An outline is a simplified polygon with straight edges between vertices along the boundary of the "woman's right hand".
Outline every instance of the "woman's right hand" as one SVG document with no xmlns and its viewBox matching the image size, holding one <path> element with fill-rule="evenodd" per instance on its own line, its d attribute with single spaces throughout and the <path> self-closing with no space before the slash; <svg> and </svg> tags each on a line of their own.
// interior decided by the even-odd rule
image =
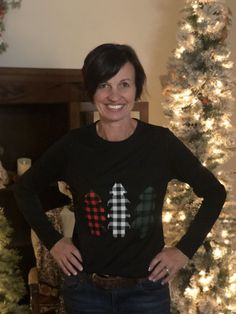
<svg viewBox="0 0 236 314">
<path fill-rule="evenodd" d="M 63 238 L 56 242 L 55 245 L 51 248 L 50 252 L 53 257 L 60 267 L 65 274 L 69 276 L 72 275 L 77 275 L 77 273 L 83 270 L 82 263 L 82 259 L 81 255 L 79 251 L 72 242 L 72 240 L 68 238 Z"/>
</svg>

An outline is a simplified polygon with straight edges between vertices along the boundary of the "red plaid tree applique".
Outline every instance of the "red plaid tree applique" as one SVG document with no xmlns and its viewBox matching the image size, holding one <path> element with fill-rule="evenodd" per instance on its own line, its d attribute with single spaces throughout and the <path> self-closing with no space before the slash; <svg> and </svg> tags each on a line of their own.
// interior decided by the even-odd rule
<svg viewBox="0 0 236 314">
<path fill-rule="evenodd" d="M 95 192 L 91 191 L 89 193 L 85 195 L 85 205 L 86 203 L 85 209 L 86 213 L 86 217 L 88 221 L 88 226 L 90 230 L 90 233 L 95 236 L 101 236 L 102 233 L 104 229 L 104 223 L 106 220 L 105 210 L 102 206 L 102 202 L 100 197 Z"/>
</svg>

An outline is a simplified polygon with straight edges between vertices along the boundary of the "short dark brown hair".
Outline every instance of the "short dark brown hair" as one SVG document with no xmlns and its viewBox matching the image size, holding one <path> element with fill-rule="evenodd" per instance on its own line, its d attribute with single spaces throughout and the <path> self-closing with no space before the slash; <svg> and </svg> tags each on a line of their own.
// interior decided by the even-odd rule
<svg viewBox="0 0 236 314">
<path fill-rule="evenodd" d="M 140 98 L 142 93 L 146 77 L 144 70 L 138 58 L 136 53 L 133 48 L 127 45 L 116 44 L 108 43 L 99 45 L 99 46 L 95 48 L 86 56 L 82 70 L 85 88 L 91 100 L 93 100 L 93 97 L 99 84 L 105 82 L 111 78 L 118 73 L 121 68 L 125 63 L 130 62 L 134 66 L 135 74 L 135 79 L 136 93 L 135 98 L 136 100 Z"/>
</svg>

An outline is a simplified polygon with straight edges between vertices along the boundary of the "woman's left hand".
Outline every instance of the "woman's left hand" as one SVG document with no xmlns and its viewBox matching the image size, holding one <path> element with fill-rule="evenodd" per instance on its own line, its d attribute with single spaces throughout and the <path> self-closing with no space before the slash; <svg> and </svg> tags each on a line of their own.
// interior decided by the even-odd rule
<svg viewBox="0 0 236 314">
<path fill-rule="evenodd" d="M 187 256 L 178 249 L 175 247 L 165 247 L 162 251 L 155 256 L 151 262 L 149 268 L 150 273 L 149 278 L 149 280 L 156 281 L 162 279 L 162 284 L 164 284 L 168 282 L 174 278 L 179 270 L 185 266 L 189 260 Z"/>
</svg>

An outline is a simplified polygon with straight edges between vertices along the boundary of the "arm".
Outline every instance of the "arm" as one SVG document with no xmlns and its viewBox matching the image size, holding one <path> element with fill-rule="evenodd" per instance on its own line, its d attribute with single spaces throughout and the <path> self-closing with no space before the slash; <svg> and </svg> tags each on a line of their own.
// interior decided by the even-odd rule
<svg viewBox="0 0 236 314">
<path fill-rule="evenodd" d="M 199 197 L 204 198 L 198 211 L 185 234 L 178 242 L 174 248 L 164 248 L 160 253 L 155 256 L 150 265 L 150 280 L 157 280 L 167 275 L 163 282 L 167 282 L 173 278 L 176 274 L 188 261 L 194 254 L 202 243 L 213 226 L 219 215 L 223 206 L 226 196 L 226 192 L 224 187 L 215 177 L 210 171 L 206 169 L 183 143 L 179 140 L 169 131 L 168 138 L 168 154 L 171 177 L 187 183 L 192 187 L 195 194 Z"/>
<path fill-rule="evenodd" d="M 67 163 L 67 153 L 71 148 L 66 137 L 64 137 L 52 146 L 25 174 L 18 179 L 14 187 L 14 193 L 19 208 L 27 221 L 43 243 L 48 249 L 65 274 L 69 275 L 76 273 L 76 269 L 81 270 L 81 265 L 82 259 L 79 251 L 73 244 L 71 240 L 63 238 L 63 235 L 56 231 L 48 219 L 43 209 L 38 195 L 41 190 L 50 184 L 64 179 L 64 175 Z"/>
<path fill-rule="evenodd" d="M 203 200 L 196 214 L 187 231 L 177 244 L 176 247 L 180 250 L 187 256 L 191 258 L 203 242 L 207 235 L 210 231 L 218 217 L 221 211 L 226 198 L 226 192 L 224 187 L 210 171 L 200 163 L 198 159 L 194 156 L 188 148 L 170 132 L 169 139 L 169 146 L 170 166 L 172 173 L 172 177 L 187 183 L 193 188 L 194 193 Z"/>
<path fill-rule="evenodd" d="M 58 180 L 62 176 L 66 161 L 66 156 L 63 147 L 63 139 L 55 144 L 37 161 L 34 164 L 26 173 L 18 178 L 13 188 L 15 197 L 20 210 L 31 227 L 36 233 L 45 246 L 49 249 L 60 239 L 62 238 L 62 235 L 55 230 L 49 221 L 45 213 L 39 198 L 39 194 L 42 190 Z"/>
</svg>

